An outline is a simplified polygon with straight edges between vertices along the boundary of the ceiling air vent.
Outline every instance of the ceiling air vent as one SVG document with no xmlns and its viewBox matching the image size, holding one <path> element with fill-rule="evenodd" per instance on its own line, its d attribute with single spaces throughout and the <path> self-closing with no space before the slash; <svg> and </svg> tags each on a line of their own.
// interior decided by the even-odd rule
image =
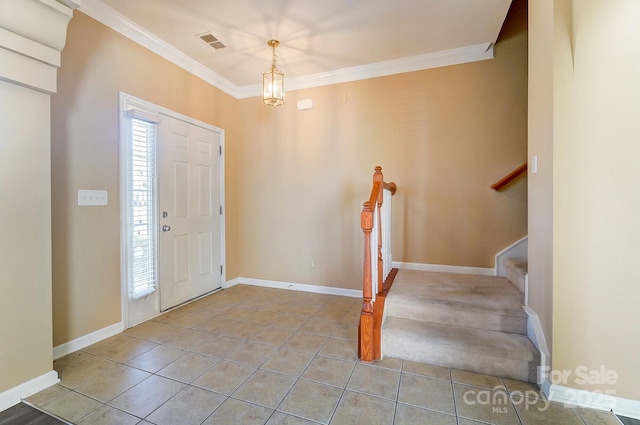
<svg viewBox="0 0 640 425">
<path fill-rule="evenodd" d="M 198 36 L 203 40 L 203 41 L 215 49 L 221 49 L 227 47 L 210 33 L 206 33 Z"/>
</svg>

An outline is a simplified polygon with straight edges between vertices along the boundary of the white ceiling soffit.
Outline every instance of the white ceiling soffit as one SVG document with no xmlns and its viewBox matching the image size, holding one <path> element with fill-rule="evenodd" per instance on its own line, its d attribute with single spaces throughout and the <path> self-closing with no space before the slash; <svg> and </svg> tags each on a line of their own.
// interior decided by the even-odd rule
<svg viewBox="0 0 640 425">
<path fill-rule="evenodd" d="M 340 83 L 494 58 L 493 47 L 512 0 L 323 0 L 271 0 L 268 4 L 263 0 L 191 0 L 187 3 L 173 0 L 83 0 L 80 11 L 236 98 L 261 96 L 261 73 L 270 66 L 272 50 L 265 44 L 268 39 L 279 39 L 282 43 L 276 52 L 279 57 L 278 67 L 284 71 L 287 91 Z M 214 50 L 199 38 L 205 33 L 211 33 L 225 45 L 224 49 Z M 308 16 L 317 16 L 317 21 L 309 21 Z"/>
</svg>

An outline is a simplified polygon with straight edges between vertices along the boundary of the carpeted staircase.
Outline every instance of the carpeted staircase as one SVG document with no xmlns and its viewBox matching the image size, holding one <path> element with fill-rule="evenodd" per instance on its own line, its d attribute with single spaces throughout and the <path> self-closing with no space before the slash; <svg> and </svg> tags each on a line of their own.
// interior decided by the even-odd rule
<svg viewBox="0 0 640 425">
<path fill-rule="evenodd" d="M 526 273 L 526 260 L 506 260 L 504 264 L 509 278 L 502 277 L 403 270 L 399 270 L 385 303 L 384 320 L 382 332 L 382 355 L 386 356 L 525 381 L 536 382 L 536 373 L 539 362 L 539 353 L 527 336 L 527 316 L 523 310 Z"/>
</svg>

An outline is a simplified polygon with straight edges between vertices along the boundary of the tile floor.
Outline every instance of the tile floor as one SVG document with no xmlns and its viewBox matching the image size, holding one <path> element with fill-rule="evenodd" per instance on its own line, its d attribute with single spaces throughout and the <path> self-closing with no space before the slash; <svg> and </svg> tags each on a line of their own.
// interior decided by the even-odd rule
<svg viewBox="0 0 640 425">
<path fill-rule="evenodd" d="M 242 285 L 236 285 L 175 310 L 53 362 L 62 382 L 27 399 L 31 403 L 74 424 L 154 424 L 158 425 L 265 424 L 403 424 L 458 425 L 505 424 L 620 425 L 611 413 L 571 408 L 544 400 L 534 386 L 526 383 L 388 358 L 373 364 L 358 363 L 356 351 L 357 326 L 360 310 L 360 299 Z"/>
</svg>

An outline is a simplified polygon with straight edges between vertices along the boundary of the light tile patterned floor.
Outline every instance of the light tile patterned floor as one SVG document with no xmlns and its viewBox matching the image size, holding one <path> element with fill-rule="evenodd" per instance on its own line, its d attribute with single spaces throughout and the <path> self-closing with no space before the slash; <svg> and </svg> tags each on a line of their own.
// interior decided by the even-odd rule
<svg viewBox="0 0 640 425">
<path fill-rule="evenodd" d="M 361 304 L 359 299 L 243 285 L 237 285 L 174 310 L 115 336 L 55 361 L 54 366 L 62 382 L 29 398 L 29 402 L 72 423 L 87 425 L 118 424 L 194 425 L 231 424 L 301 425 L 306 424 L 399 424 L 462 425 L 497 424 L 532 425 L 537 424 L 620 425 L 611 413 L 569 408 L 545 401 L 535 387 L 526 383 L 388 358 L 373 364 L 359 363 L 356 351 L 357 327 Z"/>
</svg>

